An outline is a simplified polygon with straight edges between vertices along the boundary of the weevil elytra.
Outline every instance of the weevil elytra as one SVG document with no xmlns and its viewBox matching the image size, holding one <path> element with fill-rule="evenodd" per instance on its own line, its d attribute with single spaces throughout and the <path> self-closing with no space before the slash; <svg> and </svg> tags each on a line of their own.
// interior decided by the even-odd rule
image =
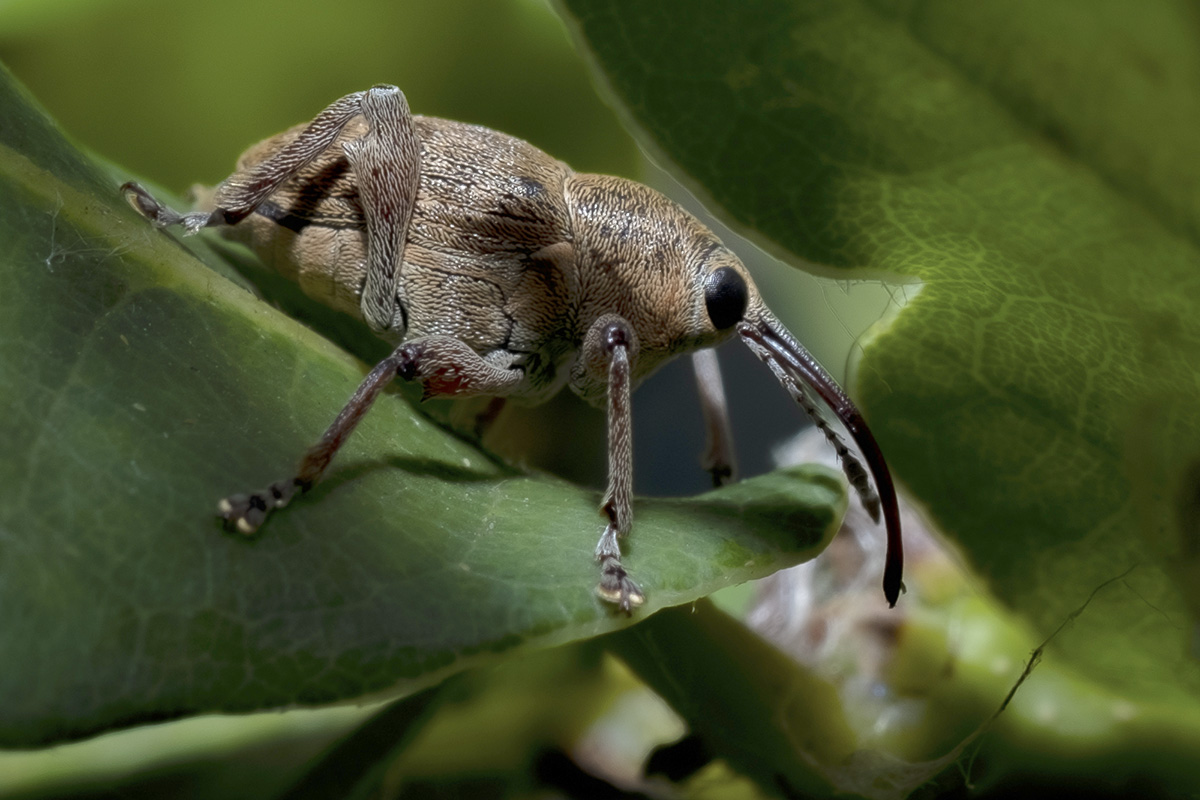
<svg viewBox="0 0 1200 800">
<path fill-rule="evenodd" d="M 219 503 L 226 524 L 251 535 L 271 513 L 314 485 L 383 388 L 396 377 L 422 383 L 425 397 L 482 395 L 542 402 L 566 386 L 591 404 L 607 407 L 609 469 L 602 510 L 607 522 L 594 553 L 601 573 L 597 594 L 627 612 L 645 599 L 622 565 L 619 542 L 632 527 L 631 389 L 675 355 L 693 352 L 709 434 L 708 466 L 718 484 L 733 477 L 729 428 L 716 362 L 706 350 L 737 334 L 821 428 L 837 451 L 850 483 L 876 521 L 884 517 L 889 549 L 882 588 L 893 606 L 901 589 L 902 551 L 895 492 L 884 457 L 861 415 L 840 387 L 768 310 L 742 262 L 703 224 L 657 191 L 623 178 L 578 173 L 523 141 L 483 127 L 412 114 L 401 90 L 384 84 L 340 98 L 312 120 L 253 146 L 198 210 L 180 215 L 134 183 L 121 187 L 133 207 L 158 226 L 180 225 L 187 235 L 213 225 L 249 245 L 268 265 L 297 281 L 308 295 L 362 320 L 396 347 L 368 376 L 290 477 L 253 494 L 232 496 Z M 830 410 L 861 451 L 865 467 L 821 414 Z"/>
</svg>

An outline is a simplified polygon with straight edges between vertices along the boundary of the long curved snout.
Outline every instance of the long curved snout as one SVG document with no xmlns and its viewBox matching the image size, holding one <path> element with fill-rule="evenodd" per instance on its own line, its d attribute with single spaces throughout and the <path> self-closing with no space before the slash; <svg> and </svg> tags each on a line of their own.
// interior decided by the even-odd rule
<svg viewBox="0 0 1200 800">
<path fill-rule="evenodd" d="M 880 522 L 881 513 L 887 534 L 887 552 L 883 583 L 885 597 L 893 607 L 902 589 L 903 556 L 902 537 L 895 488 L 883 454 L 860 411 L 833 378 L 769 311 L 760 306 L 756 313 L 737 324 L 737 331 L 742 340 L 759 359 L 765 362 L 788 393 L 814 421 L 834 447 L 849 481 L 873 520 Z M 827 409 L 847 433 L 861 455 L 863 461 L 848 447 L 821 410 Z"/>
</svg>

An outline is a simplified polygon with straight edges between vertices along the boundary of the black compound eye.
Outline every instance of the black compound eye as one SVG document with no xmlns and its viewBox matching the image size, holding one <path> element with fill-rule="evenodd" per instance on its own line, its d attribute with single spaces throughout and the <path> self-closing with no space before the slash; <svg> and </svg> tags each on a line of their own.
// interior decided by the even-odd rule
<svg viewBox="0 0 1200 800">
<path fill-rule="evenodd" d="M 721 267 L 710 274 L 705 283 L 705 297 L 707 313 L 715 328 L 719 330 L 728 329 L 742 320 L 748 303 L 748 289 L 745 279 L 732 267 Z"/>
</svg>

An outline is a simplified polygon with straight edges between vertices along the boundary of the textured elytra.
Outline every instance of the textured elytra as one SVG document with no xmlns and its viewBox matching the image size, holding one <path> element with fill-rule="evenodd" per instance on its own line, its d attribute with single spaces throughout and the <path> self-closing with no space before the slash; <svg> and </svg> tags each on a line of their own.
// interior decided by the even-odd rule
<svg viewBox="0 0 1200 800">
<path fill-rule="evenodd" d="M 406 328 L 388 332 L 392 336 L 453 335 L 487 358 L 517 355 L 529 382 L 520 392 L 536 398 L 560 388 L 571 370 L 571 358 L 597 316 L 618 312 L 647 343 L 634 368 L 637 383 L 682 350 L 719 342 L 694 285 L 720 263 L 740 264 L 703 225 L 658 192 L 631 181 L 607 176 L 582 175 L 523 141 L 483 127 L 417 115 L 412 118 L 421 143 L 421 165 L 415 205 L 404 248 L 404 279 L 397 293 Z M 361 318 L 361 294 L 368 275 L 365 224 L 356 175 L 342 147 L 363 137 L 369 127 L 361 116 L 348 123 L 331 147 L 272 195 L 265 210 L 224 231 L 254 248 L 273 268 L 298 281 L 309 296 Z M 252 168 L 293 141 L 307 126 L 299 125 L 250 149 L 238 162 L 239 171 Z M 596 404 L 605 394 L 605 369 L 596 375 L 577 370 L 570 375 L 572 388 Z"/>
</svg>

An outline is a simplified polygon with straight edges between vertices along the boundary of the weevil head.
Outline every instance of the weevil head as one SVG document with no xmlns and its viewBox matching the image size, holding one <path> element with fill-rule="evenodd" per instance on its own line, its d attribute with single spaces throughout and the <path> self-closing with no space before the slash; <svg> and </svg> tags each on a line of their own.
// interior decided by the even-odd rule
<svg viewBox="0 0 1200 800">
<path fill-rule="evenodd" d="M 635 380 L 640 380 L 670 358 L 720 343 L 735 334 L 737 325 L 762 306 L 755 285 L 741 261 L 710 229 L 676 203 L 647 186 L 610 176 L 573 175 L 566 186 L 577 260 L 580 292 L 578 320 L 583 333 L 595 318 L 614 313 L 628 321 L 637 334 L 640 349 L 633 367 Z"/>
<path fill-rule="evenodd" d="M 618 178 L 574 174 L 565 184 L 579 288 L 578 319 L 583 333 L 615 314 L 632 327 L 631 374 L 634 384 L 674 356 L 721 343 L 736 334 L 769 368 L 785 390 L 811 416 L 836 449 L 850 483 L 873 518 L 885 521 L 888 535 L 888 554 L 883 584 L 886 597 L 893 606 L 902 588 L 902 547 L 896 495 L 884 456 L 858 409 L 828 373 L 766 307 L 742 262 L 704 225 L 671 200 L 645 186 Z M 570 386 L 591 402 L 602 402 L 606 388 L 605 359 L 597 346 L 592 357 L 585 342 L 583 358 L 574 366 Z M 842 430 L 861 455 L 862 461 L 847 445 Z"/>
</svg>

